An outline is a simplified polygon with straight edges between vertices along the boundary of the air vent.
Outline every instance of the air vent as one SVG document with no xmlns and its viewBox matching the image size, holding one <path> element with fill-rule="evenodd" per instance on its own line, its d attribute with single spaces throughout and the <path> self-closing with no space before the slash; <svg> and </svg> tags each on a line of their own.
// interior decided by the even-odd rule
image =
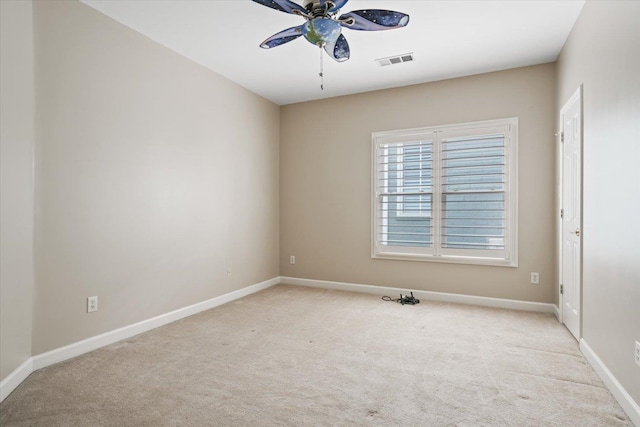
<svg viewBox="0 0 640 427">
<path fill-rule="evenodd" d="M 398 55 L 390 57 L 382 58 L 376 60 L 380 66 L 386 66 L 396 64 L 400 64 L 406 62 L 410 62 L 414 60 L 413 53 L 408 53 L 406 54 Z"/>
</svg>

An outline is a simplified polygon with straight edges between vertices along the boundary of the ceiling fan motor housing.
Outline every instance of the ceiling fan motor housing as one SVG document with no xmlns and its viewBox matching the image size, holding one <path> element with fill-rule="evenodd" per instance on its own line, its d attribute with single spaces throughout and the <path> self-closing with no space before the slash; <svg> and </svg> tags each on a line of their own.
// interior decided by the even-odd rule
<svg viewBox="0 0 640 427">
<path fill-rule="evenodd" d="M 337 11 L 331 12 L 327 12 L 335 6 L 335 3 L 331 1 L 325 1 L 323 6 L 319 0 L 305 0 L 303 3 L 303 7 L 307 10 L 312 17 L 322 17 L 329 18 L 335 16 Z"/>
</svg>

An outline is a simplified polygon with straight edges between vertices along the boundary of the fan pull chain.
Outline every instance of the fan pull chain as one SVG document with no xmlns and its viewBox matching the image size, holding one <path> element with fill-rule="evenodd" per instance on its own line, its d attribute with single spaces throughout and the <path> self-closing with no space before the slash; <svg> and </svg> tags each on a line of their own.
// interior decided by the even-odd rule
<svg viewBox="0 0 640 427">
<path fill-rule="evenodd" d="M 323 61 L 323 52 L 321 44 L 320 46 L 320 71 L 319 75 L 321 80 L 321 90 L 324 90 L 324 80 Z"/>
</svg>

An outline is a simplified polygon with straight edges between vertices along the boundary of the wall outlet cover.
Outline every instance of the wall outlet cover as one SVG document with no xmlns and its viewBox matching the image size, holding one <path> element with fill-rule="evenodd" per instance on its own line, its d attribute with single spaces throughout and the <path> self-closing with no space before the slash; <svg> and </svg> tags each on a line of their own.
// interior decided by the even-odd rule
<svg viewBox="0 0 640 427">
<path fill-rule="evenodd" d="M 98 298 L 97 296 L 87 297 L 87 313 L 89 313 L 94 312 L 98 310 Z"/>
</svg>

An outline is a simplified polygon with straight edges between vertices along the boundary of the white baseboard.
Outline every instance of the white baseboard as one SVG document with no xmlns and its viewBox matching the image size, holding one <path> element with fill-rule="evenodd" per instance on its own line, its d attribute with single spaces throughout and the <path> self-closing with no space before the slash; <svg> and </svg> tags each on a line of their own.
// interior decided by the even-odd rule
<svg viewBox="0 0 640 427">
<path fill-rule="evenodd" d="M 0 383 L 0 402 L 4 400 L 20 383 L 26 379 L 31 372 L 86 353 L 116 342 L 184 318 L 238 299 L 265 289 L 280 283 L 280 278 L 276 277 L 266 281 L 237 290 L 217 297 L 170 312 L 130 325 L 114 330 L 41 354 L 31 357 L 15 370 Z"/>
<path fill-rule="evenodd" d="M 561 322 L 560 311 L 559 307 L 557 305 L 553 305 L 554 312 L 555 316 L 558 320 L 560 322 Z"/>
<path fill-rule="evenodd" d="M 640 407 L 628 393 L 584 339 L 581 339 L 579 343 L 580 349 L 586 359 L 598 375 L 631 420 L 636 426 L 640 426 Z"/>
<path fill-rule="evenodd" d="M 4 379 L 0 383 L 0 403 L 16 388 L 33 372 L 33 358 L 30 357 Z"/>
<path fill-rule="evenodd" d="M 556 312 L 553 304 L 475 296 L 427 291 L 358 284 L 288 277 L 281 277 L 280 283 L 303 286 L 355 292 L 377 295 L 388 295 L 394 297 L 398 296 L 400 292 L 413 292 L 414 296 L 420 299 L 492 307 L 518 310 L 551 313 Z"/>
</svg>

